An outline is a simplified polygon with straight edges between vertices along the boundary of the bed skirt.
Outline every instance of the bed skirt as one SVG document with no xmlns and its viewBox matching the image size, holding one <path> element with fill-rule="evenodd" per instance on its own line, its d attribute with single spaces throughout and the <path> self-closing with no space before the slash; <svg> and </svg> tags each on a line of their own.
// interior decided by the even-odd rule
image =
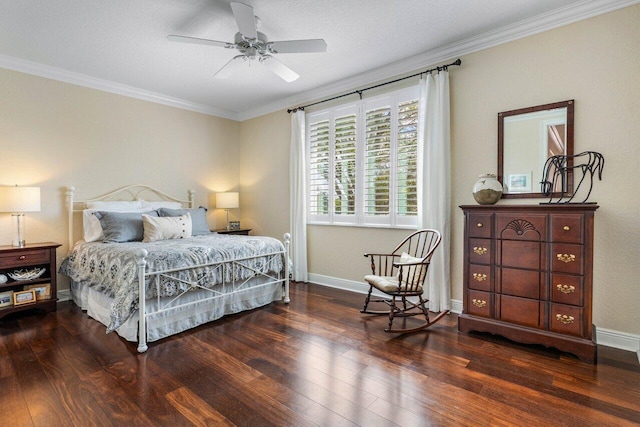
<svg viewBox="0 0 640 427">
<path fill-rule="evenodd" d="M 180 298 L 181 303 L 192 302 L 188 306 L 154 314 L 147 318 L 147 341 L 152 342 L 184 331 L 218 319 L 226 315 L 233 314 L 267 305 L 274 301 L 281 301 L 283 294 L 283 286 L 280 282 L 267 285 L 257 286 L 269 281 L 263 277 L 256 277 L 247 282 L 248 287 L 240 291 L 230 292 L 232 288 L 230 284 L 224 284 L 217 288 L 225 294 L 219 297 L 205 301 L 197 301 L 211 294 L 204 290 L 192 290 Z M 93 318 L 106 326 L 110 325 L 110 309 L 112 298 L 88 286 L 72 281 L 70 286 L 73 302 Z M 115 331 L 125 340 L 138 343 L 138 312 L 136 311 Z M 146 300 L 146 312 L 154 312 L 158 306 L 158 302 L 155 298 Z M 166 298 L 166 302 L 172 299 Z"/>
</svg>

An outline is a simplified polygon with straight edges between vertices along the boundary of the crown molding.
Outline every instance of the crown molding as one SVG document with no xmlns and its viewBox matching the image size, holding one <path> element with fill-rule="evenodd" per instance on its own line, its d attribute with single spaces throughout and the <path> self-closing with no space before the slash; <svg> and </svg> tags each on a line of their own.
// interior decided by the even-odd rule
<svg viewBox="0 0 640 427">
<path fill-rule="evenodd" d="M 0 67 L 7 69 L 76 85 L 150 102 L 232 120 L 237 120 L 236 113 L 226 110 L 203 105 L 157 93 L 82 74 L 6 55 L 0 54 Z"/>
<path fill-rule="evenodd" d="M 323 86 L 265 105 L 254 108 L 238 114 L 238 120 L 243 121 L 280 110 L 315 101 L 342 93 L 353 91 L 355 88 L 410 74 L 420 69 L 431 67 L 437 64 L 452 60 L 458 57 L 537 34 L 640 3 L 640 0 L 584 0 L 581 2 L 572 4 L 535 17 L 517 22 L 513 24 L 431 50 L 400 61 Z"/>
<path fill-rule="evenodd" d="M 640 0 L 584 0 L 565 7 L 457 42 L 450 44 L 341 80 L 267 104 L 250 109 L 239 113 L 224 109 L 216 108 L 121 84 L 5 55 L 0 54 L 0 67 L 98 90 L 200 113 L 237 121 L 242 121 L 350 91 L 357 87 L 368 85 L 411 73 L 455 58 L 586 19 L 640 3 Z"/>
</svg>

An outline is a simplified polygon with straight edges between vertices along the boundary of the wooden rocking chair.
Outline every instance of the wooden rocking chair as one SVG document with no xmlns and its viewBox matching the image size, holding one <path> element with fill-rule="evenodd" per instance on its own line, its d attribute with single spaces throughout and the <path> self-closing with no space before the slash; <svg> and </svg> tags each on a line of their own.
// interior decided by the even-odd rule
<svg viewBox="0 0 640 427">
<path fill-rule="evenodd" d="M 425 229 L 414 232 L 406 238 L 389 254 L 377 254 L 365 253 L 364 256 L 370 258 L 372 274 L 363 277 L 370 287 L 361 313 L 388 315 L 389 319 L 388 327 L 384 332 L 395 332 L 406 333 L 424 330 L 440 320 L 449 310 L 439 313 L 433 320 L 429 320 L 429 313 L 425 304 L 429 301 L 423 298 L 423 290 L 428 268 L 433 254 L 441 240 L 441 235 L 438 231 L 430 229 Z M 427 322 L 417 327 L 405 329 L 393 329 L 393 321 L 395 317 L 407 317 L 423 314 Z M 384 303 L 390 306 L 388 310 L 381 311 L 369 310 L 369 303 Z M 371 299 L 374 288 L 389 296 L 391 298 Z M 409 300 L 408 297 L 414 297 L 414 301 Z"/>
</svg>

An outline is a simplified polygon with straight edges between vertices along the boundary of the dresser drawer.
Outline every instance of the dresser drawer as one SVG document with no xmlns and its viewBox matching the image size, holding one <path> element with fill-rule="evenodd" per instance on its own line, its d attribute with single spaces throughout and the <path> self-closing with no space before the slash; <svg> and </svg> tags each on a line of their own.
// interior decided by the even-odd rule
<svg viewBox="0 0 640 427">
<path fill-rule="evenodd" d="M 545 241 L 547 226 L 547 215 L 543 214 L 529 214 L 507 213 L 501 213 L 496 215 L 496 224 L 497 238 L 503 239 L 516 240 Z"/>
<path fill-rule="evenodd" d="M 543 323 L 541 313 L 541 302 L 538 300 L 501 295 L 499 295 L 499 306 L 497 318 L 501 320 L 526 326 L 537 328 L 543 328 Z"/>
<path fill-rule="evenodd" d="M 9 268 L 25 266 L 30 266 L 40 264 L 45 264 L 50 262 L 50 251 L 46 249 L 36 249 L 32 250 L 26 250 L 0 254 L 0 268 Z"/>
<path fill-rule="evenodd" d="M 581 306 L 583 305 L 583 280 L 582 276 L 567 275 L 552 273 L 551 296 L 551 301 L 570 305 Z"/>
<path fill-rule="evenodd" d="M 543 242 L 502 240 L 497 242 L 499 246 L 498 257 L 496 264 L 506 267 L 510 267 L 528 269 L 546 269 L 546 246 Z"/>
<path fill-rule="evenodd" d="M 491 293 L 479 291 L 469 290 L 467 293 L 468 302 L 467 300 L 467 313 L 473 315 L 485 317 L 491 317 L 492 307 Z"/>
<path fill-rule="evenodd" d="M 583 215 L 571 214 L 553 214 L 551 217 L 551 223 L 552 231 L 551 236 L 552 242 L 575 243 L 579 244 L 583 242 Z"/>
<path fill-rule="evenodd" d="M 551 250 L 551 266 L 553 272 L 558 272 L 575 274 L 579 275 L 583 274 L 583 256 L 582 252 L 583 248 L 582 245 L 571 244 L 553 243 Z"/>
<path fill-rule="evenodd" d="M 477 213 L 473 214 L 469 214 L 468 225 L 468 233 L 469 237 L 486 238 L 492 237 L 492 220 L 493 214 L 488 214 Z"/>
<path fill-rule="evenodd" d="M 492 277 L 491 276 L 491 267 L 486 265 L 481 265 L 469 264 L 469 275 L 467 283 L 468 288 L 478 290 L 487 291 L 487 292 L 491 290 Z"/>
<path fill-rule="evenodd" d="M 549 330 L 560 333 L 573 335 L 582 337 L 584 333 L 582 326 L 583 324 L 583 309 L 579 307 L 552 303 L 550 309 Z"/>
<path fill-rule="evenodd" d="M 485 239 L 469 239 L 468 254 L 469 262 L 477 264 L 490 264 L 492 260 L 491 240 Z"/>
<path fill-rule="evenodd" d="M 501 268 L 499 276 L 499 283 L 496 287 L 496 292 L 503 294 L 528 298 L 539 299 L 542 297 L 541 292 L 543 281 L 543 275 L 540 271 L 505 268 Z"/>
</svg>

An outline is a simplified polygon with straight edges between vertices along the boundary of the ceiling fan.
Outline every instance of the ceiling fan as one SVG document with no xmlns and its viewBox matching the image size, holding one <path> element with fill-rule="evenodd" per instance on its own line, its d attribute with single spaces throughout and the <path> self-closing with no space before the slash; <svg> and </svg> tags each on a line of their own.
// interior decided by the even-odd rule
<svg viewBox="0 0 640 427">
<path fill-rule="evenodd" d="M 326 42 L 322 39 L 291 40 L 269 42 L 266 35 L 256 30 L 259 18 L 255 17 L 252 6 L 237 2 L 230 2 L 231 6 L 239 31 L 235 36 L 233 43 L 178 35 L 170 35 L 166 37 L 171 41 L 221 47 L 238 50 L 240 53 L 224 65 L 213 77 L 225 79 L 233 74 L 247 61 L 257 60 L 281 78 L 287 82 L 295 81 L 300 76 L 284 64 L 276 59 L 273 55 L 283 53 L 300 53 L 325 52 L 327 48 Z"/>
</svg>

